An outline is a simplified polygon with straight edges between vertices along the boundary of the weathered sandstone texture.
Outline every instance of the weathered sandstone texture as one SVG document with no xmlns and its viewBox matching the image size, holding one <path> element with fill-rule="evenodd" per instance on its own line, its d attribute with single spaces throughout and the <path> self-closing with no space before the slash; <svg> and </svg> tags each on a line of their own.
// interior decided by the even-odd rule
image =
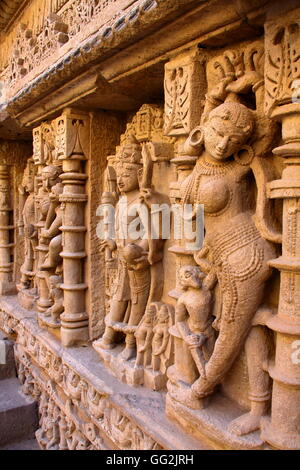
<svg viewBox="0 0 300 470">
<path fill-rule="evenodd" d="M 79 450 L 84 449 L 300 449 L 300 6 L 296 0 L 277 1 L 259 0 L 55 0 L 11 1 L 11 7 L 0 0 L 0 329 L 14 341 L 18 375 L 23 392 L 38 402 L 40 424 L 35 436 L 41 449 Z"/>
</svg>

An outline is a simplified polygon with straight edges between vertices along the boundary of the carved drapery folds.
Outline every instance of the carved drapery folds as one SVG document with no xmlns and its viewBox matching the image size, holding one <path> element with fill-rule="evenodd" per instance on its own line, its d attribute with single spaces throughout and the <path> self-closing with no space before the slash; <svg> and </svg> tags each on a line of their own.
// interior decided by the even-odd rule
<svg viewBox="0 0 300 470">
<path fill-rule="evenodd" d="M 65 346 L 88 340 L 88 318 L 85 309 L 85 292 L 87 287 L 84 281 L 83 262 L 86 256 L 85 249 L 85 235 L 86 229 L 84 218 L 86 201 L 85 186 L 87 176 L 84 172 L 85 161 L 87 157 L 89 127 L 87 114 L 75 114 L 72 110 L 67 109 L 60 117 L 51 122 L 44 123 L 33 131 L 33 156 L 28 160 L 20 189 L 23 201 L 21 216 L 25 247 L 23 264 L 21 268 L 21 279 L 18 286 L 20 303 L 27 308 L 37 308 L 39 322 L 51 328 L 61 328 L 61 339 Z"/>
</svg>

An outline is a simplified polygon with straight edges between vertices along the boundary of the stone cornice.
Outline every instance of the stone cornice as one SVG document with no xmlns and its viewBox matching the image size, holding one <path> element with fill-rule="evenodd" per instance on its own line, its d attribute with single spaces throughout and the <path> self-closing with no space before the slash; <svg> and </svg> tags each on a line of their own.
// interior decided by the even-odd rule
<svg viewBox="0 0 300 470">
<path fill-rule="evenodd" d="M 14 17 L 14 16 L 18 11 L 21 6 L 25 3 L 24 0 L 0 0 L 0 31 L 4 31 Z"/>
<path fill-rule="evenodd" d="M 145 35 L 150 33 L 166 22 L 171 20 L 195 5 L 199 5 L 199 1 L 191 0 L 143 0 L 135 4 L 131 10 L 125 15 L 123 14 L 119 16 L 112 26 L 105 26 L 99 31 L 81 43 L 79 47 L 71 51 L 58 61 L 52 65 L 32 81 L 6 103 L 6 110 L 10 115 L 15 116 L 23 109 L 54 89 L 81 73 L 88 67 L 112 55 L 117 51 L 136 41 Z M 208 2 L 206 0 L 201 0 L 200 4 Z"/>
</svg>

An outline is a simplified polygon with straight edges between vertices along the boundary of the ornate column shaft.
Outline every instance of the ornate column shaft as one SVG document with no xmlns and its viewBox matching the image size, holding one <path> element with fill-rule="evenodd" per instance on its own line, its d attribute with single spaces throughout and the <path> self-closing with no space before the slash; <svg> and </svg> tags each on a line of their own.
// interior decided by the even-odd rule
<svg viewBox="0 0 300 470">
<path fill-rule="evenodd" d="M 274 447 L 280 449 L 300 449 L 300 311 L 300 121 L 299 89 L 299 71 L 300 9 L 290 9 L 296 5 L 288 1 L 283 3 L 278 1 L 270 9 L 265 27 L 266 34 L 265 45 L 266 54 L 265 81 L 266 92 L 265 97 L 265 108 L 270 117 L 282 123 L 282 145 L 273 150 L 274 154 L 283 157 L 285 165 L 281 179 L 269 183 L 269 197 L 283 199 L 283 224 L 282 255 L 270 263 L 280 271 L 280 291 L 278 313 L 266 323 L 276 334 L 276 348 L 274 364 L 269 365 L 269 372 L 273 380 L 271 419 L 264 422 L 262 434 L 264 439 Z"/>
<path fill-rule="evenodd" d="M 85 248 L 85 207 L 88 197 L 85 190 L 87 175 L 84 171 L 84 165 L 86 158 L 83 148 L 88 141 L 89 125 L 88 115 L 74 114 L 72 110 L 66 110 L 62 116 L 57 120 L 57 124 L 60 129 L 56 134 L 64 137 L 57 146 L 58 159 L 63 161 L 63 173 L 60 177 L 64 186 L 63 193 L 60 197 L 63 209 L 63 224 L 61 228 L 63 235 L 63 250 L 61 254 L 63 261 L 63 283 L 60 288 L 64 290 L 64 312 L 61 316 L 61 338 L 63 346 L 70 346 L 87 341 L 89 337 L 88 328 L 88 316 L 86 312 L 86 302 L 85 297 L 87 285 L 84 281 L 84 261 L 87 255 Z"/>
<path fill-rule="evenodd" d="M 10 178 L 10 170 L 8 165 L 0 165 L 0 194 L 1 192 L 0 201 L 0 294 L 5 295 L 10 294 L 15 292 L 15 285 L 12 281 L 12 276 L 13 264 L 11 258 L 11 250 L 15 244 L 11 242 L 11 231 L 14 227 L 11 223 L 11 214 L 12 210 L 10 196 L 10 189 L 11 185 Z"/>
<path fill-rule="evenodd" d="M 295 348 L 300 346 L 300 232 L 300 108 L 300 104 L 290 104 L 283 107 L 272 116 L 282 119 L 283 145 L 273 150 L 275 154 L 284 157 L 286 165 L 282 175 L 282 179 L 274 181 L 269 186 L 270 198 L 283 198 L 283 234 L 282 255 L 271 263 L 281 274 L 280 297 L 279 301 L 278 314 L 268 321 L 268 326 L 276 332 L 276 347 L 275 362 L 269 366 L 269 372 L 273 380 L 271 421 L 265 423 L 263 431 L 263 438 L 277 449 L 300 449 L 300 362 L 297 358 Z"/>
<path fill-rule="evenodd" d="M 177 174 L 177 181 L 170 184 L 170 195 L 172 203 L 181 204 L 180 191 L 181 184 L 192 171 L 197 159 L 197 157 L 184 148 L 184 144 L 189 134 L 194 128 L 200 124 L 203 109 L 200 103 L 205 99 L 205 92 L 207 87 L 206 78 L 205 55 L 196 48 L 192 48 L 167 62 L 165 66 L 164 88 L 165 96 L 164 133 L 169 136 L 177 137 L 177 144 L 175 147 L 175 157 L 170 161 L 175 165 Z M 175 255 L 177 274 L 182 264 L 195 264 L 193 258 L 193 253 L 185 248 L 184 237 L 182 232 L 180 239 L 175 241 L 174 245 L 168 249 Z M 177 284 L 174 289 L 169 292 L 170 297 L 177 299 L 180 294 L 180 289 Z M 176 276 L 176 282 L 178 285 L 178 276 Z M 183 230 L 182 225 L 179 230 Z"/>
</svg>

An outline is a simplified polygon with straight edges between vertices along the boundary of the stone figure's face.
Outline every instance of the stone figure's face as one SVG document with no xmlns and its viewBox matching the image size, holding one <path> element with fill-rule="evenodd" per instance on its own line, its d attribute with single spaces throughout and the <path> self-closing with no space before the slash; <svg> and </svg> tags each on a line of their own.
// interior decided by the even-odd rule
<svg viewBox="0 0 300 470">
<path fill-rule="evenodd" d="M 126 193 L 135 190 L 139 188 L 138 175 L 138 166 L 133 164 L 119 164 L 117 167 L 117 182 L 118 188 L 121 193 Z"/>
<path fill-rule="evenodd" d="M 226 121 L 218 117 L 212 117 L 204 127 L 204 143 L 206 151 L 217 161 L 224 161 L 238 151 L 247 139 L 247 135 L 235 126 L 230 120 Z"/>
<path fill-rule="evenodd" d="M 152 323 L 154 319 L 156 312 L 155 307 L 151 305 L 147 308 L 147 309 L 145 313 L 145 322 L 148 323 Z"/>
<path fill-rule="evenodd" d="M 34 179 L 32 175 L 30 175 L 29 171 L 27 171 L 25 170 L 22 181 L 22 185 L 28 193 L 29 193 L 33 192 L 34 188 Z"/>
<path fill-rule="evenodd" d="M 169 316 L 168 308 L 164 305 L 160 308 L 160 309 L 158 313 L 158 317 L 159 321 L 160 322 L 162 323 L 167 321 Z"/>
<path fill-rule="evenodd" d="M 43 189 L 48 191 L 58 182 L 58 178 L 59 174 L 56 168 L 52 166 L 48 166 L 43 169 L 42 174 L 42 183 Z"/>
<path fill-rule="evenodd" d="M 227 102 L 222 104 L 210 112 L 207 123 L 203 126 L 203 136 L 205 148 L 209 155 L 216 161 L 223 161 L 238 152 L 247 141 L 251 135 L 254 129 L 254 117 L 252 111 L 242 104 L 235 102 Z"/>
<path fill-rule="evenodd" d="M 62 278 L 59 276 L 50 276 L 49 281 L 49 288 L 51 292 L 55 292 L 55 290 L 60 288 L 60 284 L 62 283 Z"/>
<path fill-rule="evenodd" d="M 194 266 L 185 266 L 180 269 L 179 274 L 179 280 L 182 288 L 186 289 L 190 287 L 195 288 L 201 288 L 202 282 L 202 278 L 201 274 L 202 274 L 198 267 Z"/>
</svg>

